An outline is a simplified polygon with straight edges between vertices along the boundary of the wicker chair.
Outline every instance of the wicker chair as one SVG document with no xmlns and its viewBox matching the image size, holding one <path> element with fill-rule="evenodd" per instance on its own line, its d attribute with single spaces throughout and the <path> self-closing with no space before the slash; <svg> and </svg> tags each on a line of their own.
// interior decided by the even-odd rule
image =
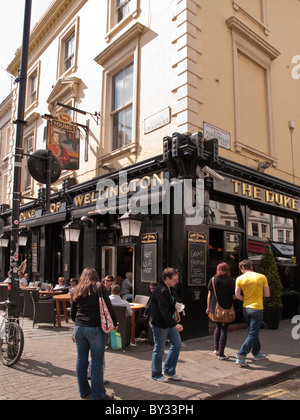
<svg viewBox="0 0 300 420">
<path fill-rule="evenodd" d="M 39 299 L 39 292 L 37 291 L 30 291 L 33 307 L 33 329 L 35 324 L 40 323 L 48 323 L 53 324 L 54 328 L 55 326 L 56 319 L 55 316 L 55 303 L 53 299 L 49 300 L 45 300 Z"/>
</svg>

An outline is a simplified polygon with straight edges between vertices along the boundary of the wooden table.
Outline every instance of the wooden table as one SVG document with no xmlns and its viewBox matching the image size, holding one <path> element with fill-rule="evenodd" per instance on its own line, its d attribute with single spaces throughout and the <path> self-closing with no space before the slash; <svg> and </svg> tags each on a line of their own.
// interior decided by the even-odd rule
<svg viewBox="0 0 300 420">
<path fill-rule="evenodd" d="M 63 292 L 61 291 L 53 291 L 55 290 L 47 291 L 39 290 L 39 294 L 45 296 L 54 296 L 63 294 Z"/>
<path fill-rule="evenodd" d="M 131 344 L 135 344 L 135 330 L 136 312 L 139 311 L 142 313 L 142 311 L 145 307 L 145 305 L 137 303 L 130 303 L 130 306 L 133 312 L 132 316 L 131 317 Z"/>
<path fill-rule="evenodd" d="M 66 304 L 67 302 L 71 302 L 71 295 L 69 294 L 59 294 L 52 297 L 55 299 L 56 303 L 57 319 L 58 327 L 61 327 L 60 305 L 60 302 L 62 302 L 63 306 L 64 314 L 66 323 L 68 323 L 68 316 Z"/>
</svg>

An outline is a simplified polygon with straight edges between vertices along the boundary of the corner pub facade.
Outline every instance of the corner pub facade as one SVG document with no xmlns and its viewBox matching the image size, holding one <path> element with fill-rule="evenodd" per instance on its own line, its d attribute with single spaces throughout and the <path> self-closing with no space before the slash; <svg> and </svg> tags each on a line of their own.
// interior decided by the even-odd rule
<svg viewBox="0 0 300 420">
<path fill-rule="evenodd" d="M 297 313 L 297 301 L 299 289 L 298 277 L 300 256 L 299 230 L 300 188 L 281 180 L 219 157 L 217 141 L 210 141 L 211 147 L 207 147 L 200 133 L 195 136 L 176 134 L 163 139 L 163 154 L 126 168 L 126 173 L 117 171 L 78 185 L 73 185 L 72 177 L 64 181 L 62 190 L 51 196 L 51 215 L 43 215 L 43 209 L 32 203 L 21 207 L 20 230 L 26 232 L 28 237 L 26 246 L 20 248 L 21 261 L 26 259 L 33 281 L 56 283 L 58 275 L 67 278 L 78 277 L 85 266 L 95 267 L 101 276 L 112 274 L 116 277 L 124 277 L 126 271 L 133 271 L 133 294 L 149 294 L 149 282 L 160 281 L 163 269 L 170 265 L 180 270 L 180 281 L 176 290 L 186 307 L 182 320 L 184 327 L 183 339 L 208 335 L 208 318 L 206 314 L 207 286 L 209 280 L 215 273 L 218 262 L 226 261 L 230 266 L 234 277 L 239 276 L 238 261 L 253 255 L 253 261 L 262 254 L 265 241 L 257 240 L 249 234 L 249 225 L 253 219 L 252 212 L 257 212 L 266 220 L 270 220 L 271 229 L 275 229 L 273 219 L 280 217 L 291 222 L 293 244 L 285 245 L 271 242 L 272 247 L 276 247 L 283 262 L 279 263 L 281 276 L 285 290 L 284 311 L 290 317 Z M 133 202 L 142 215 L 142 224 L 139 238 L 121 236 L 119 218 L 130 206 Z M 80 233 L 78 242 L 66 242 L 64 228 L 70 221 L 79 222 Z M 7 233 L 10 228 L 11 210 L 3 210 L 1 215 L 2 231 Z M 8 271 L 9 248 L 1 248 L 1 275 Z M 189 194 L 177 187 L 189 179 L 194 193 Z M 184 201 L 193 200 L 193 208 L 199 208 L 202 217 L 193 219 L 197 213 L 186 207 Z M 219 175 L 213 178 L 205 172 L 207 165 Z M 237 304 L 237 321 L 241 320 L 241 307 Z M 177 209 L 178 195 L 183 205 Z"/>
<path fill-rule="evenodd" d="M 127 271 L 133 271 L 133 294 L 149 294 L 149 281 L 159 280 L 164 267 L 173 266 L 181 271 L 178 293 L 186 306 L 183 339 L 208 334 L 208 318 L 205 313 L 208 282 L 220 261 L 228 261 L 236 278 L 238 260 L 248 257 L 258 264 L 268 237 L 277 259 L 284 290 L 284 316 L 290 317 L 297 312 L 296 303 L 299 290 L 299 245 L 300 171 L 295 162 L 299 152 L 298 129 L 300 125 L 299 108 L 300 87 L 298 61 L 292 62 L 299 52 L 299 1 L 273 2 L 265 0 L 227 0 L 223 1 L 193 0 L 146 2 L 139 0 L 54 0 L 30 34 L 29 62 L 23 149 L 29 152 L 46 148 L 46 121 L 67 110 L 61 105 L 90 112 L 86 115 L 75 111 L 69 113 L 73 122 L 85 127 L 80 136 L 80 169 L 63 171 L 61 178 L 51 186 L 58 191 L 51 195 L 51 214 L 47 215 L 40 205 L 30 200 L 21 205 L 20 232 L 27 237 L 26 246 L 19 246 L 20 262 L 25 260 L 32 281 L 56 283 L 59 276 L 78 277 L 85 266 L 94 266 L 102 277 L 108 273 L 120 278 Z M 13 155 L 18 84 L 14 84 L 9 111 L 0 103 L 0 140 L 7 138 L 6 148 L 0 147 L 0 235 L 10 239 Z M 143 219 L 139 238 L 122 238 L 119 219 L 131 199 L 143 208 Z M 201 144 L 200 137 L 170 136 L 174 133 L 202 133 L 205 139 L 211 138 L 209 125 L 231 135 L 230 141 L 220 146 L 220 156 L 214 142 Z M 29 197 L 38 197 L 42 185 L 27 176 L 26 158 L 22 160 L 22 193 Z M 0 280 L 5 279 L 9 268 L 9 247 L 0 248 Z M 65 227 L 72 221 L 81 227 L 78 242 L 66 242 Z M 19 75 L 21 52 L 19 48 L 6 70 L 16 79 Z M 199 212 L 194 218 L 185 193 L 186 185 Z M 118 100 L 125 85 L 130 88 L 124 103 Z M 268 174 L 258 171 L 259 164 L 270 163 Z M 207 166 L 220 175 L 214 178 L 202 169 Z M 138 193 L 151 194 L 150 204 L 141 196 L 138 203 Z M 124 110 L 128 110 L 125 131 L 122 125 Z M 282 31 L 281 16 L 290 22 Z M 3 127 L 10 131 L 5 137 Z M 5 123 L 3 113 L 8 114 Z"/>
</svg>

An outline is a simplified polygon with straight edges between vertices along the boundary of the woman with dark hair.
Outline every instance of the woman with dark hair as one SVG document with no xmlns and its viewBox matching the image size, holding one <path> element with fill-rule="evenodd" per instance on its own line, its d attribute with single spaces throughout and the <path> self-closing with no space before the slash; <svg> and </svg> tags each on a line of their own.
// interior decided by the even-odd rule
<svg viewBox="0 0 300 420">
<path fill-rule="evenodd" d="M 214 290 L 215 289 L 217 295 L 217 299 L 220 306 L 225 309 L 230 309 L 235 299 L 235 284 L 234 280 L 231 276 L 230 268 L 227 263 L 222 262 L 217 267 L 216 274 L 210 281 L 208 286 L 208 290 L 207 307 L 206 313 L 209 314 L 209 312 L 214 313 L 216 304 L 216 298 Z M 226 345 L 227 341 L 228 323 L 216 323 L 216 328 L 214 332 L 214 345 L 215 349 L 214 352 L 219 360 L 224 360 L 228 358 L 224 352 Z M 213 288 L 213 282 L 214 280 L 214 286 Z"/>
<path fill-rule="evenodd" d="M 105 288 L 100 282 L 99 276 L 96 270 L 92 268 L 85 268 L 82 273 L 78 283 L 71 296 L 72 305 L 71 310 L 72 319 L 75 323 L 74 336 L 77 348 L 77 357 L 76 372 L 79 388 L 81 398 L 85 398 L 91 395 L 92 400 L 98 400 L 113 399 L 107 395 L 104 387 L 103 376 L 103 365 L 105 345 L 105 334 L 101 327 L 99 307 L 99 301 L 100 287 L 105 301 L 112 318 L 115 326 L 119 325 Z M 92 366 L 91 370 L 91 388 L 89 384 L 87 376 L 89 350 L 91 353 Z"/>
</svg>

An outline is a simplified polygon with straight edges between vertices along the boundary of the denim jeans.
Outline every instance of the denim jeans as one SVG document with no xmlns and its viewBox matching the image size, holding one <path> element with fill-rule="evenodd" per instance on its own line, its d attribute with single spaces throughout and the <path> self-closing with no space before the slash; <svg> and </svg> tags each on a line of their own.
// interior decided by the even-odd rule
<svg viewBox="0 0 300 420">
<path fill-rule="evenodd" d="M 261 347 L 259 337 L 259 333 L 263 320 L 263 310 L 258 310 L 247 308 L 243 308 L 243 314 L 248 325 L 248 335 L 245 341 L 239 351 L 238 356 L 245 357 L 252 349 L 252 353 L 255 357 L 260 353 Z"/>
<path fill-rule="evenodd" d="M 103 380 L 103 365 L 105 345 L 105 337 L 104 333 L 100 327 L 89 327 L 75 326 L 74 334 L 77 350 L 77 357 L 76 372 L 80 396 L 83 398 L 91 393 L 92 399 L 95 400 L 100 400 L 106 397 Z M 89 351 L 91 351 L 92 368 L 91 369 L 91 388 L 87 378 L 88 361 Z"/>
<path fill-rule="evenodd" d="M 169 375 L 175 375 L 176 371 L 176 368 L 182 344 L 180 334 L 176 328 L 177 327 L 168 328 L 164 329 L 151 325 L 152 331 L 153 331 L 154 347 L 152 358 L 152 378 L 159 378 L 163 376 L 162 371 L 162 363 L 164 352 L 165 347 L 165 343 L 167 339 L 170 341 L 170 347 L 164 366 L 164 372 Z"/>
</svg>

